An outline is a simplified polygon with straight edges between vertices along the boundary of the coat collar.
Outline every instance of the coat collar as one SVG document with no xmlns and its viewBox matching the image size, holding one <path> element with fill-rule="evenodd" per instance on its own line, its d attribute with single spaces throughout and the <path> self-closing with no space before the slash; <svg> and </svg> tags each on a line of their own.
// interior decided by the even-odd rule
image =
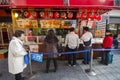
<svg viewBox="0 0 120 80">
<path fill-rule="evenodd" d="M 23 45 L 23 43 L 19 38 L 15 37 L 13 37 L 12 40 L 15 40 L 19 42 L 19 43 Z"/>
</svg>

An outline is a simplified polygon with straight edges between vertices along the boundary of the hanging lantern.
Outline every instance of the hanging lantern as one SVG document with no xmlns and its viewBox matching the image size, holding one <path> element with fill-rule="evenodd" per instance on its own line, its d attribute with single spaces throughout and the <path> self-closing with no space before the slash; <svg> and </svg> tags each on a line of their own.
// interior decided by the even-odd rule
<svg viewBox="0 0 120 80">
<path fill-rule="evenodd" d="M 76 14 L 76 18 L 81 18 L 82 14 L 82 12 L 77 12 Z"/>
<path fill-rule="evenodd" d="M 90 12 L 89 14 L 88 12 L 88 18 L 90 18 L 92 20 L 96 19 L 95 18 L 95 13 L 94 12 Z"/>
<path fill-rule="evenodd" d="M 68 13 L 68 18 L 72 19 L 71 18 L 73 17 L 73 13 L 71 12 Z"/>
<path fill-rule="evenodd" d="M 54 13 L 54 18 L 59 18 L 60 14 L 57 12 Z"/>
<path fill-rule="evenodd" d="M 66 18 L 66 15 L 68 15 L 64 12 L 61 13 L 61 18 Z"/>
<path fill-rule="evenodd" d="M 26 11 L 25 10 L 24 15 L 27 19 L 28 18 L 30 17 L 30 12 Z"/>
<path fill-rule="evenodd" d="M 102 19 L 100 15 L 100 11 L 98 10 L 95 14 L 95 16 L 94 16 L 97 21 L 98 19 L 98 21 Z"/>
<path fill-rule="evenodd" d="M 84 12 L 81 13 L 81 18 L 84 19 L 86 15 L 85 16 Z"/>
<path fill-rule="evenodd" d="M 83 18 L 87 18 L 87 12 L 84 12 L 83 14 Z"/>
<path fill-rule="evenodd" d="M 52 18 L 53 16 L 53 12 L 48 12 L 48 18 Z"/>
<path fill-rule="evenodd" d="M 96 18 L 99 22 L 102 18 L 101 15 L 100 15 Z"/>
<path fill-rule="evenodd" d="M 35 18 L 34 19 L 38 17 L 38 13 L 34 11 L 32 11 L 31 14 L 31 18 Z"/>
<path fill-rule="evenodd" d="M 46 17 L 46 13 L 42 11 L 41 13 L 40 11 L 40 16 L 41 18 L 45 18 Z"/>
</svg>

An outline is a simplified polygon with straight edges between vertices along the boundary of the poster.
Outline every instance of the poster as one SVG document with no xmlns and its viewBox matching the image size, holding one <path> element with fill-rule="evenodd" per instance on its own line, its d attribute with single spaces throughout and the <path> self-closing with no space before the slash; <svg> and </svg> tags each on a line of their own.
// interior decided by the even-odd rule
<svg viewBox="0 0 120 80">
<path fill-rule="evenodd" d="M 33 20 L 25 19 L 20 19 L 15 21 L 17 21 L 17 27 L 22 28 L 38 28 L 38 24 L 37 20 Z"/>
<path fill-rule="evenodd" d="M 41 28 L 60 28 L 60 22 L 62 21 L 58 20 L 41 20 L 39 21 Z"/>
<path fill-rule="evenodd" d="M 62 20 L 61 23 L 61 28 L 69 28 L 74 27 L 75 28 L 77 23 L 76 20 Z"/>
<path fill-rule="evenodd" d="M 96 22 L 94 21 L 89 21 L 88 20 L 87 27 L 92 28 L 94 28 L 96 24 Z"/>
<path fill-rule="evenodd" d="M 82 19 L 81 24 L 82 27 L 87 26 L 87 20 L 83 20 Z"/>
</svg>

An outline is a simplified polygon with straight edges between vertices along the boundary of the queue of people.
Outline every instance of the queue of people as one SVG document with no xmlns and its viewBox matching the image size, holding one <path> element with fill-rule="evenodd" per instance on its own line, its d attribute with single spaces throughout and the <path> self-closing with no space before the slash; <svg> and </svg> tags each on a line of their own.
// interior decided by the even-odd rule
<svg viewBox="0 0 120 80">
<path fill-rule="evenodd" d="M 23 41 L 25 37 L 24 32 L 20 30 L 16 30 L 14 35 L 11 41 L 10 41 L 8 53 L 8 60 L 9 72 L 15 75 L 15 79 L 18 80 L 24 80 L 24 76 L 23 78 L 22 73 L 25 67 L 27 66 L 24 61 L 24 57 L 27 53 L 28 50 L 24 48 L 23 42 L 21 41 Z M 83 35 L 79 38 L 80 37 L 76 34 L 75 34 L 74 30 L 75 30 L 74 28 L 70 28 L 70 33 L 67 34 L 65 40 L 65 44 L 67 51 L 73 52 L 71 51 L 76 51 L 80 48 L 79 47 L 80 38 L 83 42 L 83 46 L 85 50 L 91 50 L 92 46 L 92 42 L 91 41 L 93 38 L 93 36 L 91 32 L 90 32 L 88 27 L 83 27 Z M 44 45 L 46 48 L 46 52 L 50 53 L 47 55 L 46 66 L 46 71 L 48 74 L 50 66 L 50 61 L 53 60 L 54 66 L 54 72 L 56 72 L 58 68 L 57 60 L 58 54 L 58 48 L 57 50 L 59 40 L 58 39 L 53 29 L 50 29 L 47 34 L 44 40 Z M 113 41 L 112 35 L 111 35 L 110 31 L 106 31 L 106 35 L 103 41 L 103 48 L 107 48 L 107 49 L 112 47 Z M 68 54 L 68 66 L 76 66 L 76 54 L 72 53 L 74 54 Z M 102 57 L 101 62 L 107 65 L 108 65 L 109 61 L 108 62 L 109 58 L 109 51 L 105 51 L 102 55 Z M 89 64 L 90 62 L 90 52 L 86 52 L 85 54 L 84 52 L 84 58 L 83 63 L 85 64 Z"/>
</svg>

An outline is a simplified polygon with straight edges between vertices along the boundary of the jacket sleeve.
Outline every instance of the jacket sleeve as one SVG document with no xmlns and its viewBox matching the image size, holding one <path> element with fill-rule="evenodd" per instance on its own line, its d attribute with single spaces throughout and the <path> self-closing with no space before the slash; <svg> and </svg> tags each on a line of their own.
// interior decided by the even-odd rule
<svg viewBox="0 0 120 80">
<path fill-rule="evenodd" d="M 76 37 L 78 37 L 77 40 L 77 48 L 79 48 L 79 44 L 80 40 L 78 36 Z"/>
<path fill-rule="evenodd" d="M 11 49 L 12 52 L 14 56 L 23 56 L 27 54 L 26 50 L 25 50 L 21 44 L 16 42 L 17 41 L 13 41 L 10 49 Z"/>
<path fill-rule="evenodd" d="M 69 45 L 68 44 L 68 34 L 65 39 L 65 46 Z"/>
</svg>

